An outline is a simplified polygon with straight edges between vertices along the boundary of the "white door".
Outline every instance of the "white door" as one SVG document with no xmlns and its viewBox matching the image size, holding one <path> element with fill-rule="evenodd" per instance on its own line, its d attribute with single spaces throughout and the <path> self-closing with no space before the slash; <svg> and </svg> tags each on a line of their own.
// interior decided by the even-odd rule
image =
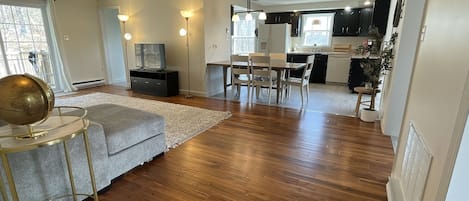
<svg viewBox="0 0 469 201">
<path fill-rule="evenodd" d="M 127 86 L 126 71 L 124 56 L 124 51 L 123 49 L 121 31 L 119 21 L 117 18 L 119 11 L 117 8 L 102 8 L 102 17 L 103 39 L 105 48 L 105 52 L 107 64 L 107 71 L 108 83 L 118 85 Z"/>
</svg>

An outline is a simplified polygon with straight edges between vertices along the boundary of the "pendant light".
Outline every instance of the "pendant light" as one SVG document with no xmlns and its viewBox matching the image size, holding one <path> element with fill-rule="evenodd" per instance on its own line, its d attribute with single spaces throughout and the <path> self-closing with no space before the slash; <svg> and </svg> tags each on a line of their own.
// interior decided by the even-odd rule
<svg viewBox="0 0 469 201">
<path fill-rule="evenodd" d="M 261 20 L 266 20 L 267 18 L 266 13 L 262 10 L 252 10 L 251 7 L 251 0 L 247 0 L 247 7 L 246 11 L 235 12 L 233 16 L 232 17 L 232 21 L 235 22 L 239 21 L 240 19 L 239 14 L 242 13 L 246 13 L 245 18 L 246 21 L 254 20 L 253 19 L 252 13 L 258 13 L 258 19 Z"/>
</svg>

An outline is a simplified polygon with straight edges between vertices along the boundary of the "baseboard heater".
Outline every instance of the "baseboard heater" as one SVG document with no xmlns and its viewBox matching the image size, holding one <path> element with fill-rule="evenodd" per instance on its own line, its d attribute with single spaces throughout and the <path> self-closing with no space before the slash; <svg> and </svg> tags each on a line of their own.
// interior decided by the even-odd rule
<svg viewBox="0 0 469 201">
<path fill-rule="evenodd" d="M 83 89 L 95 87 L 99 86 L 103 86 L 105 83 L 104 79 L 98 79 L 94 80 L 90 80 L 75 82 L 71 84 L 78 89 Z"/>
<path fill-rule="evenodd" d="M 389 201 L 422 201 L 429 172 L 433 156 L 428 147 L 423 136 L 417 130 L 411 121 L 409 132 L 405 146 L 404 158 L 400 175 L 396 174 L 391 176 L 386 186 L 387 196 Z"/>
</svg>

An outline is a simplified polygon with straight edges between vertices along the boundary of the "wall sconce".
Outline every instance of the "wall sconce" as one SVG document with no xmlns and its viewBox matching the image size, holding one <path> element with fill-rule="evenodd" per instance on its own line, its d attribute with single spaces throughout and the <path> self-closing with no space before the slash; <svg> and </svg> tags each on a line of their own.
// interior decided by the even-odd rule
<svg viewBox="0 0 469 201">
<path fill-rule="evenodd" d="M 237 12 L 236 11 L 232 17 L 232 21 L 235 22 L 239 21 L 240 19 L 239 15 L 238 14 L 242 13 L 246 13 L 245 18 L 246 21 L 250 21 L 253 19 L 252 14 L 253 13 L 259 13 L 258 18 L 260 20 L 266 20 L 267 17 L 265 12 L 262 10 L 252 10 L 251 7 L 251 0 L 247 0 L 247 10 L 245 11 Z"/>
<path fill-rule="evenodd" d="M 189 10 L 181 10 L 180 13 L 185 19 L 186 21 L 186 29 L 182 28 L 179 30 L 179 34 L 180 36 L 184 36 L 186 37 L 186 41 L 187 59 L 187 81 L 188 91 L 185 97 L 188 98 L 192 98 L 192 96 L 190 90 L 190 62 L 189 35 L 189 28 L 188 21 L 189 23 L 189 18 L 193 16 L 193 12 Z"/>
</svg>

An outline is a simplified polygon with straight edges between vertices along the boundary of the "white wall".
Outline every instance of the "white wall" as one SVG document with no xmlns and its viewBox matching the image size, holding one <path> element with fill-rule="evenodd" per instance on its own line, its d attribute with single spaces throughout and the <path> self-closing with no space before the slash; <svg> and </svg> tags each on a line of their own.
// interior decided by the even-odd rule
<svg viewBox="0 0 469 201">
<path fill-rule="evenodd" d="M 204 0 L 204 12 L 205 50 L 205 59 L 206 63 L 226 60 L 230 60 L 231 50 L 231 18 L 230 14 L 232 4 L 237 5 L 244 5 L 246 2 L 242 0 L 222 1 L 218 0 Z M 206 68 L 205 79 L 205 83 L 207 96 L 211 96 L 223 92 L 223 85 L 222 68 L 211 68 Z"/>
<path fill-rule="evenodd" d="M 391 73 L 389 90 L 384 98 L 384 111 L 382 122 L 383 133 L 391 136 L 398 137 L 403 119 L 405 106 L 415 59 L 420 33 L 424 7 L 425 0 L 415 0 L 413 1 L 407 1 L 405 7 L 403 20 L 401 20 L 399 29 L 400 29 L 397 43 L 395 47 L 396 51 L 395 60 Z"/>
<path fill-rule="evenodd" d="M 446 198 L 446 201 L 457 201 L 466 200 L 469 196 L 467 189 L 467 181 L 469 181 L 469 125 L 469 121 L 466 121 L 463 137 L 462 138 L 455 165 L 452 175 L 451 180 Z"/>
<path fill-rule="evenodd" d="M 451 171 L 453 165 L 450 160 L 455 155 L 452 150 L 456 147 L 463 129 L 469 106 L 469 98 L 466 81 L 469 70 L 469 58 L 467 54 L 469 47 L 464 42 L 469 34 L 467 7 L 469 7 L 469 0 L 428 0 L 423 23 L 428 26 L 424 41 L 420 43 L 411 83 L 401 131 L 397 153 L 391 177 L 399 179 L 407 135 L 409 128 L 409 122 L 413 121 L 417 129 L 421 132 L 422 136 L 427 143 L 430 151 L 433 155 L 433 160 L 431 165 L 423 199 L 425 201 L 437 201 L 445 199 Z M 464 115 L 460 115 L 460 111 L 464 112 Z"/>
<path fill-rule="evenodd" d="M 180 14 L 180 10 L 192 10 L 194 14 L 189 20 L 190 56 L 190 60 L 191 92 L 198 95 L 203 95 L 205 92 L 204 75 L 205 77 L 205 63 L 204 54 L 205 50 L 204 43 L 204 29 L 203 0 L 172 0 L 170 1 L 164 0 L 99 0 L 99 7 L 105 7 L 118 6 L 122 12 L 126 14 L 130 17 L 126 24 L 126 30 L 134 36 L 128 43 L 128 56 L 129 68 L 135 68 L 135 59 L 134 44 L 140 42 L 164 43 L 166 52 L 167 63 L 168 69 L 178 71 L 179 75 L 179 86 L 181 91 L 186 91 L 188 87 L 187 76 L 187 67 L 186 42 L 185 37 L 179 36 L 179 29 L 187 27 L 185 20 Z"/>
<path fill-rule="evenodd" d="M 56 15 L 56 29 L 60 38 L 57 39 L 62 41 L 64 52 L 64 63 L 69 69 L 72 81 L 73 82 L 77 82 L 87 80 L 104 79 L 104 56 L 102 42 L 102 36 L 99 22 L 98 5 L 97 0 L 82 0 L 78 1 L 74 0 L 61 0 L 59 1 L 55 1 Z M 68 35 L 69 40 L 64 40 L 64 35 Z"/>
</svg>

